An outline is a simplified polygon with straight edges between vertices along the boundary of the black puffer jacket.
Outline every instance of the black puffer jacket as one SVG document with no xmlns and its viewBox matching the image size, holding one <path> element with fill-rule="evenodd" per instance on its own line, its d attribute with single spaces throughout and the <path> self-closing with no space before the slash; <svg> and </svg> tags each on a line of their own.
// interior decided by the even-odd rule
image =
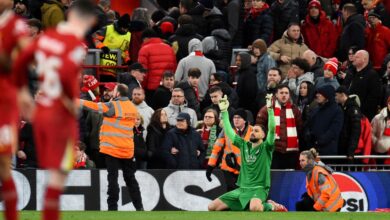
<svg viewBox="0 0 390 220">
<path fill-rule="evenodd" d="M 148 169 L 161 169 L 165 168 L 165 166 L 163 158 L 161 154 L 162 150 L 161 148 L 162 144 L 163 141 L 166 134 L 170 129 L 169 125 L 165 129 L 160 126 L 154 124 L 150 124 L 147 128 L 147 132 L 146 143 L 149 156 L 149 158 L 147 166 Z"/>
<path fill-rule="evenodd" d="M 362 115 L 359 107 L 355 100 L 357 96 L 352 96 L 347 99 L 346 104 L 342 107 L 344 114 L 344 120 L 343 127 L 341 131 L 339 139 L 339 143 L 338 154 L 341 155 L 353 156 L 356 148 L 357 148 L 361 131 L 361 121 Z"/>
<path fill-rule="evenodd" d="M 211 32 L 211 36 L 214 36 L 217 42 L 218 50 L 221 51 L 223 60 L 225 65 L 229 65 L 231 61 L 232 51 L 232 46 L 231 37 L 229 33 L 226 29 L 216 29 Z"/>
<path fill-rule="evenodd" d="M 274 2 L 271 6 L 271 11 L 273 19 L 274 29 L 274 35 L 273 39 L 276 40 L 281 38 L 284 32 L 287 28 L 289 23 L 293 22 L 298 23 L 299 23 L 299 6 L 296 0 L 283 0 L 285 1 L 281 4 L 277 1 Z"/>
<path fill-rule="evenodd" d="M 188 55 L 188 44 L 191 39 L 196 38 L 200 40 L 204 39 L 203 38 L 202 36 L 196 33 L 195 26 L 192 24 L 184 24 L 177 29 L 174 35 L 173 35 L 169 38 L 169 42 L 172 44 L 173 48 L 177 48 L 176 56 L 177 62 Z"/>
<path fill-rule="evenodd" d="M 261 12 L 258 16 L 254 17 L 250 14 L 246 17 L 244 25 L 244 41 L 243 48 L 247 48 L 249 46 L 247 45 L 252 45 L 253 41 L 257 39 L 263 39 L 267 44 L 268 46 L 271 42 L 271 40 L 273 29 L 273 20 L 270 9 L 265 9 L 265 10 Z"/>
<path fill-rule="evenodd" d="M 337 56 L 340 61 L 344 61 L 347 59 L 348 51 L 351 46 L 357 46 L 359 50 L 360 49 L 363 49 L 365 45 L 365 25 L 366 23 L 364 18 L 363 15 L 359 14 L 355 14 L 348 17 L 348 18 L 344 25 L 344 27 L 340 36 L 339 47 L 338 46 Z"/>
</svg>

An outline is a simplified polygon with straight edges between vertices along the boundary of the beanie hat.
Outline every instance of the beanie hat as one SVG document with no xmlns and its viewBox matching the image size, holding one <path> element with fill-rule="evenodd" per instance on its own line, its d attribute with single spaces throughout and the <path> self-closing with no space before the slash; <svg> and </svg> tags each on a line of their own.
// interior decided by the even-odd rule
<svg viewBox="0 0 390 220">
<path fill-rule="evenodd" d="M 324 70 L 329 70 L 334 74 L 332 75 L 336 75 L 338 70 L 338 62 L 337 58 L 331 58 L 325 63 L 324 68 Z"/>
<path fill-rule="evenodd" d="M 368 17 L 373 16 L 379 19 L 380 20 L 381 20 L 381 16 L 373 11 L 372 11 L 368 13 Z"/>
<path fill-rule="evenodd" d="M 321 3 L 321 2 L 317 0 L 314 0 L 310 1 L 308 5 L 308 9 L 313 8 L 311 7 L 315 7 L 321 10 L 322 10 Z"/>
<path fill-rule="evenodd" d="M 96 78 L 92 75 L 84 75 L 83 78 L 83 86 L 88 89 L 92 90 L 96 89 L 99 85 L 99 84 Z"/>
<path fill-rule="evenodd" d="M 117 22 L 119 27 L 128 28 L 129 28 L 130 22 L 130 18 L 129 14 L 125 13 L 127 14 L 122 15 L 118 20 L 118 22 Z"/>
<path fill-rule="evenodd" d="M 233 116 L 237 115 L 240 116 L 243 120 L 247 121 L 247 113 L 244 109 L 240 108 L 238 109 L 234 112 Z"/>
<path fill-rule="evenodd" d="M 160 26 L 161 31 L 163 34 L 172 33 L 170 34 L 174 33 L 174 26 L 171 22 L 165 21 L 166 22 L 162 22 Z"/>
<path fill-rule="evenodd" d="M 205 9 L 207 9 L 211 10 L 214 6 L 213 0 L 199 0 L 198 3 L 202 5 Z"/>
<path fill-rule="evenodd" d="M 335 90 L 333 86 L 329 85 L 325 85 L 317 89 L 317 93 L 321 94 L 323 96 L 330 101 L 334 101 L 335 99 Z"/>
<path fill-rule="evenodd" d="M 18 3 L 24 4 L 26 7 L 27 9 L 29 6 L 29 1 L 27 0 L 14 0 L 14 5 L 16 5 Z"/>
</svg>

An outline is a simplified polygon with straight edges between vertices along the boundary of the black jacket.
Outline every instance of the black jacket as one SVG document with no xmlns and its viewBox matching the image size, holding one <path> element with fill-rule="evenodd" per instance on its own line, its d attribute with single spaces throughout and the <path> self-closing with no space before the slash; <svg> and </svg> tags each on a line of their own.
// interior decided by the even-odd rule
<svg viewBox="0 0 390 220">
<path fill-rule="evenodd" d="M 239 53 L 241 60 L 241 65 L 238 71 L 238 75 L 237 86 L 236 90 L 239 97 L 240 97 L 239 106 L 240 107 L 250 111 L 253 115 L 257 115 L 258 111 L 256 101 L 256 97 L 258 89 L 257 82 L 257 78 L 251 67 L 251 56 L 247 53 Z"/>
<path fill-rule="evenodd" d="M 310 72 L 313 72 L 314 74 L 314 80 L 315 80 L 319 77 L 320 77 L 324 76 L 324 72 L 323 68 L 325 63 L 324 62 L 320 57 L 317 57 L 315 64 L 312 66 Z"/>
<path fill-rule="evenodd" d="M 174 48 L 177 47 L 176 59 L 178 61 L 187 56 L 188 56 L 188 44 L 191 39 L 196 38 L 200 40 L 204 39 L 203 38 L 202 36 L 196 33 L 195 26 L 191 24 L 184 24 L 177 29 L 174 35 L 173 35 L 169 38 L 169 42 L 173 45 Z"/>
<path fill-rule="evenodd" d="M 273 20 L 270 9 L 265 9 L 265 10 L 261 12 L 258 16 L 254 17 L 253 16 L 249 14 L 246 19 L 244 25 L 244 41 L 243 48 L 247 48 L 249 46 L 247 45 L 252 45 L 253 41 L 257 39 L 262 39 L 268 44 L 266 45 L 270 45 L 273 31 Z"/>
<path fill-rule="evenodd" d="M 155 110 L 158 110 L 156 109 L 167 107 L 171 99 L 172 92 L 167 88 L 161 85 L 156 89 L 156 90 L 154 94 L 153 93 L 152 101 L 151 103 L 147 103 Z"/>
<path fill-rule="evenodd" d="M 168 131 L 164 139 L 162 146 L 162 154 L 164 158 L 167 168 L 172 169 L 200 169 L 203 161 L 205 157 L 205 150 L 201 138 L 200 134 L 193 128 L 189 126 L 187 131 L 181 131 L 175 127 Z M 179 152 L 175 155 L 171 154 L 171 150 L 174 146 Z M 197 155 L 197 151 L 200 151 L 200 156 Z"/>
<path fill-rule="evenodd" d="M 297 1 L 293 0 L 285 0 L 284 3 L 280 4 L 279 2 L 275 1 L 271 6 L 271 10 L 273 19 L 274 29 L 274 34 L 273 39 L 276 40 L 281 38 L 284 32 L 287 28 L 289 23 L 293 22 L 298 23 L 299 23 L 299 6 Z"/>
<path fill-rule="evenodd" d="M 216 29 L 211 32 L 211 36 L 214 36 L 217 43 L 218 49 L 218 51 L 220 51 L 222 55 L 221 57 L 222 59 L 222 68 L 216 68 L 227 72 L 228 70 L 228 68 L 230 65 L 232 53 L 232 50 L 231 37 L 229 33 L 226 29 Z"/>
<path fill-rule="evenodd" d="M 162 143 L 167 132 L 170 128 L 169 124 L 165 129 L 159 126 L 158 126 L 151 124 L 147 127 L 147 134 L 146 141 L 147 149 L 149 156 L 149 158 L 147 166 L 148 169 L 161 169 L 165 168 L 165 164 L 164 163 L 163 158 L 161 155 L 162 151 L 161 149 Z"/>
<path fill-rule="evenodd" d="M 337 56 L 340 61 L 344 61 L 347 60 L 348 52 L 349 48 L 352 46 L 357 46 L 359 50 L 360 49 L 363 49 L 365 45 L 365 26 L 366 22 L 362 14 L 355 14 L 348 17 L 348 18 L 345 23 L 342 32 L 340 36 L 339 46 L 339 50 L 337 52 Z"/>
<path fill-rule="evenodd" d="M 344 114 L 344 122 L 339 139 L 339 145 L 338 154 L 341 155 L 353 156 L 356 148 L 357 148 L 361 131 L 361 121 L 362 115 L 359 107 L 355 100 L 355 97 L 349 97 L 346 102 L 342 107 Z"/>
<path fill-rule="evenodd" d="M 353 73 L 353 77 L 350 88 L 350 94 L 355 94 L 359 96 L 361 104 L 361 112 L 371 121 L 373 117 L 377 114 L 378 106 L 380 104 L 381 92 L 381 85 L 379 76 L 369 63 L 366 67 L 359 72 L 355 69 Z"/>
</svg>

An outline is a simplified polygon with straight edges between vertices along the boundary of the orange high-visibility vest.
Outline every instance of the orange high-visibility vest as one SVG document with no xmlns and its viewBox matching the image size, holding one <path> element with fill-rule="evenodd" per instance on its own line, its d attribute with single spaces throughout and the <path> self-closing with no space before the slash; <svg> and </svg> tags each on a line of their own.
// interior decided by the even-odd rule
<svg viewBox="0 0 390 220">
<path fill-rule="evenodd" d="M 220 165 L 220 169 L 223 170 L 234 173 L 235 174 L 239 174 L 239 170 L 229 167 L 226 163 L 225 159 L 226 155 L 233 152 L 236 156 L 238 164 L 242 165 L 241 164 L 241 159 L 240 150 L 237 146 L 233 145 L 232 140 L 230 140 L 222 131 L 218 138 L 213 147 L 208 163 L 209 166 L 211 166 L 215 167 L 221 150 L 223 150 L 223 155 L 222 160 Z M 243 138 L 245 141 L 249 141 L 250 137 L 250 133 L 252 132 L 252 126 L 248 125 L 246 132 Z"/>
<path fill-rule="evenodd" d="M 107 116 L 103 114 L 103 120 L 102 125 L 100 129 L 100 152 L 109 155 L 113 157 L 126 159 L 133 158 L 134 154 L 134 150 L 133 129 L 138 112 L 136 108 L 131 101 L 127 98 L 122 97 L 118 100 L 112 101 L 108 103 L 97 103 L 89 101 L 82 101 L 81 103 L 83 106 L 101 113 L 107 113 L 111 112 L 114 115 Z"/>
<path fill-rule="evenodd" d="M 311 179 L 306 178 L 306 186 L 308 195 L 313 199 L 315 203 L 313 208 L 318 211 L 322 211 L 335 212 L 343 207 L 344 201 L 341 194 L 339 187 L 337 183 L 330 173 L 321 166 L 315 165 L 312 171 Z M 319 174 L 325 175 L 325 182 L 319 185 Z"/>
</svg>

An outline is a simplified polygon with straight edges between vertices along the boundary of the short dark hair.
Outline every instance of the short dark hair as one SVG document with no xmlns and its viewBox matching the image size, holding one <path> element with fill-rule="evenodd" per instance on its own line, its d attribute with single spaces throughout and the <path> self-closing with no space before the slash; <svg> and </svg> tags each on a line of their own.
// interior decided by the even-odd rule
<svg viewBox="0 0 390 220">
<path fill-rule="evenodd" d="M 278 72 L 279 76 L 282 76 L 282 72 L 279 68 L 275 67 L 273 67 L 269 69 L 267 73 L 267 75 L 269 71 L 273 70 Z"/>
<path fill-rule="evenodd" d="M 127 97 L 129 89 L 128 89 L 127 85 L 123 84 L 118 84 L 117 86 L 117 90 L 119 93 L 121 97 Z"/>
<path fill-rule="evenodd" d="M 149 28 L 145 29 L 142 33 L 141 38 L 142 40 L 146 38 L 151 38 L 158 37 L 158 34 L 153 30 L 154 29 Z"/>
<path fill-rule="evenodd" d="M 199 78 L 201 76 L 201 72 L 199 68 L 193 67 L 195 68 L 190 68 L 188 71 L 188 77 Z"/>
<path fill-rule="evenodd" d="M 262 129 L 266 137 L 267 133 L 267 127 L 261 124 L 256 123 L 253 127 L 258 126 Z"/>
<path fill-rule="evenodd" d="M 77 0 L 72 3 L 70 7 L 70 10 L 72 10 L 76 11 L 79 15 L 84 17 L 87 16 L 96 16 L 95 11 L 95 2 L 91 0 Z"/>
<path fill-rule="evenodd" d="M 27 21 L 27 25 L 31 27 L 36 27 L 38 30 L 38 32 L 42 31 L 42 24 L 40 20 L 35 18 L 33 18 L 28 20 Z"/>
<path fill-rule="evenodd" d="M 178 23 L 179 25 L 192 24 L 192 17 L 186 14 L 182 14 L 184 15 L 180 15 L 178 19 Z"/>
<path fill-rule="evenodd" d="M 210 75 L 213 75 L 215 80 L 215 81 L 222 82 L 223 81 L 222 76 L 221 74 L 217 73 L 213 73 Z"/>
<path fill-rule="evenodd" d="M 86 149 L 86 144 L 85 143 L 81 141 L 78 141 L 77 140 L 76 145 L 79 149 L 81 151 L 85 151 Z"/>
<path fill-rule="evenodd" d="M 347 3 L 346 5 L 345 3 L 342 9 L 343 10 L 347 12 L 349 13 L 347 14 L 355 14 L 357 13 L 357 9 L 355 5 L 351 3 Z"/>
<path fill-rule="evenodd" d="M 294 59 L 293 59 L 291 63 L 292 65 L 296 65 L 297 66 L 305 72 L 305 73 L 309 71 L 310 70 L 310 66 L 308 62 L 306 62 L 308 61 L 302 58 L 298 57 Z"/>
<path fill-rule="evenodd" d="M 211 94 L 219 91 L 223 93 L 222 89 L 218 86 L 214 86 L 209 89 L 209 94 Z"/>
<path fill-rule="evenodd" d="M 174 77 L 174 73 L 170 71 L 165 71 L 163 74 L 163 78 L 162 76 L 163 80 L 165 78 L 170 78 Z"/>
<path fill-rule="evenodd" d="M 288 84 L 279 84 L 276 88 L 276 92 L 277 92 L 282 89 L 285 88 L 287 88 L 289 92 L 290 93 L 291 93 L 290 88 L 289 89 Z"/>
<path fill-rule="evenodd" d="M 186 8 L 184 9 L 188 10 L 192 9 L 195 5 L 195 4 L 193 0 L 180 0 L 180 3 L 181 7 Z"/>
<path fill-rule="evenodd" d="M 296 22 L 290 22 L 287 27 L 288 30 L 291 26 L 296 26 L 300 27 L 300 24 Z"/>
</svg>

